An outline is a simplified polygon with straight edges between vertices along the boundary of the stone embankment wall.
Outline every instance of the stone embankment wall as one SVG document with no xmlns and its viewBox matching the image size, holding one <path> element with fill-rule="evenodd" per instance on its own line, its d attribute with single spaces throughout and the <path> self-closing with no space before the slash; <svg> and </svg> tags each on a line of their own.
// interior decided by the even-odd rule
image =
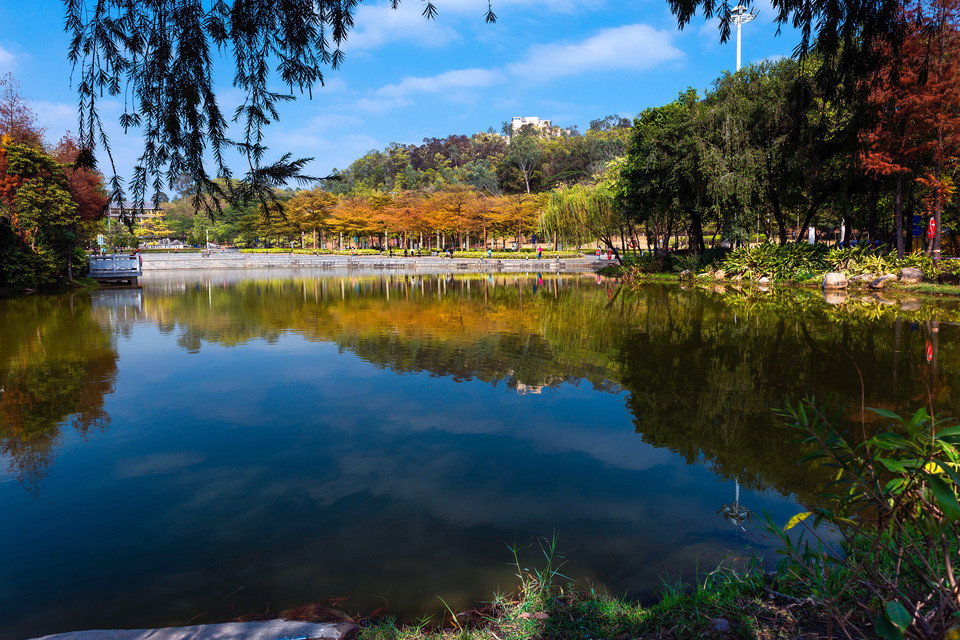
<svg viewBox="0 0 960 640">
<path fill-rule="evenodd" d="M 143 253 L 143 269 L 145 276 L 149 271 L 294 268 L 344 270 L 401 270 L 428 273 L 473 272 L 589 272 L 611 263 L 605 259 L 598 260 L 594 257 L 567 259 L 511 259 L 446 258 L 432 257 L 412 258 L 381 256 L 361 256 L 290 254 L 251 254 L 211 252 L 209 256 L 193 253 Z"/>
</svg>

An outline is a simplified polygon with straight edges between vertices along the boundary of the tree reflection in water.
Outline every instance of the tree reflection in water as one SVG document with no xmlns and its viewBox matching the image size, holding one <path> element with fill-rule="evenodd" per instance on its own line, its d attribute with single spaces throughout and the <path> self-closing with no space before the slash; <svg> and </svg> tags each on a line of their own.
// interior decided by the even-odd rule
<svg viewBox="0 0 960 640">
<path fill-rule="evenodd" d="M 112 392 L 117 371 L 117 355 L 110 325 L 98 318 L 90 295 L 81 293 L 61 296 L 35 296 L 0 300 L 0 326 L 4 327 L 0 347 L 0 388 L 5 389 L 0 399 L 0 453 L 9 460 L 9 471 L 35 495 L 39 490 L 39 483 L 53 464 L 56 446 L 62 441 L 64 427 L 72 428 L 83 437 L 106 428 L 111 421 L 104 409 L 104 396 Z"/>
</svg>

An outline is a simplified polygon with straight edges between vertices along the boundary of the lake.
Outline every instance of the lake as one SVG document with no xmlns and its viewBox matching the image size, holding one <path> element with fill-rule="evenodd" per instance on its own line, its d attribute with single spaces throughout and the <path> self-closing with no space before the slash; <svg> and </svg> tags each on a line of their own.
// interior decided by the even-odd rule
<svg viewBox="0 0 960 640">
<path fill-rule="evenodd" d="M 368 614 L 379 607 L 408 620 L 440 612 L 444 601 L 457 610 L 517 587 L 510 546 L 520 545 L 522 569 L 543 564 L 536 540 L 557 533 L 566 575 L 610 592 L 648 601 L 662 582 L 689 579 L 723 561 L 759 554 L 775 562 L 773 542 L 763 533 L 763 512 L 782 523 L 816 497 L 828 473 L 797 464 L 802 452 L 774 410 L 809 395 L 832 400 L 846 428 L 878 430 L 884 422 L 868 412 L 861 427 L 860 403 L 906 412 L 931 403 L 940 414 L 958 415 L 957 302 L 868 299 L 829 305 L 818 292 L 791 289 L 727 291 L 655 283 L 632 290 L 592 275 L 487 274 L 443 275 L 225 271 L 149 273 L 141 287 L 0 299 L 0 638 L 19 638 L 85 628 L 131 628 L 224 621 L 341 597 L 350 613 Z M 737 526 L 718 512 L 736 497 L 756 517 Z"/>
</svg>

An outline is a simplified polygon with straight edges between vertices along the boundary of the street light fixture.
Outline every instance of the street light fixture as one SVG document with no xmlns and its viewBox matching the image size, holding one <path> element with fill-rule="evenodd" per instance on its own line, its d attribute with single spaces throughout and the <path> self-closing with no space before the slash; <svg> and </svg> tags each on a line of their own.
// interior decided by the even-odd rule
<svg viewBox="0 0 960 640">
<path fill-rule="evenodd" d="M 757 9 L 749 9 L 743 5 L 739 5 L 730 11 L 730 20 L 737 26 L 737 59 L 736 70 L 739 71 L 741 67 L 741 26 L 755 19 L 757 13 Z"/>
</svg>

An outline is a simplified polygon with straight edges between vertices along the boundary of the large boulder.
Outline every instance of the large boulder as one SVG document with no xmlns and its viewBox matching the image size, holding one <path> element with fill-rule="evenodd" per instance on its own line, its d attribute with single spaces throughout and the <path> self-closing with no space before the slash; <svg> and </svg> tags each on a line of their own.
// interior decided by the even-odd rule
<svg viewBox="0 0 960 640">
<path fill-rule="evenodd" d="M 898 280 L 898 277 L 894 274 L 885 274 L 870 282 L 868 286 L 872 289 L 882 289 L 890 282 L 894 282 Z"/>
<path fill-rule="evenodd" d="M 906 267 L 900 270 L 900 281 L 909 284 L 916 284 L 922 282 L 923 278 L 923 273 L 921 269 Z"/>
<path fill-rule="evenodd" d="M 823 277 L 822 289 L 827 290 L 846 289 L 848 285 L 847 277 L 843 273 L 837 272 L 830 272 Z"/>
<path fill-rule="evenodd" d="M 679 277 L 680 281 L 692 279 L 695 277 L 692 270 L 687 269 L 680 272 Z"/>
</svg>

